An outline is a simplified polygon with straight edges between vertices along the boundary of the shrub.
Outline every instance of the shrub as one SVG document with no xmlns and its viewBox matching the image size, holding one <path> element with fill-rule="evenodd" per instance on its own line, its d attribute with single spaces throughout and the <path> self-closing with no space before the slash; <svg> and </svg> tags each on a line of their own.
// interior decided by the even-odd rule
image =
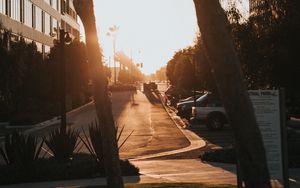
<svg viewBox="0 0 300 188">
<path fill-rule="evenodd" d="M 103 167 L 99 166 L 92 156 L 88 154 L 78 153 L 80 154 L 74 154 L 73 159 L 68 163 L 61 163 L 57 161 L 54 157 L 41 159 L 37 160 L 35 164 L 36 169 L 30 176 L 24 177 L 23 173 L 21 173 L 15 165 L 6 165 L 0 166 L 0 185 L 7 184 L 12 184 L 26 182 L 34 182 L 62 180 L 87 178 L 104 177 L 105 175 L 105 171 Z M 139 175 L 139 169 L 134 166 L 127 161 L 120 161 L 121 168 L 124 176 Z"/>
<path fill-rule="evenodd" d="M 91 123 L 89 126 L 89 138 L 88 136 L 82 128 L 83 136 L 83 137 L 79 135 L 80 140 L 82 141 L 90 153 L 95 159 L 97 162 L 102 163 L 103 161 L 103 155 L 102 138 L 101 129 L 99 124 L 96 120 L 95 123 Z M 121 141 L 121 137 L 123 133 L 125 126 L 124 126 L 120 129 L 119 130 L 119 126 L 116 127 L 116 132 L 115 132 L 119 150 L 122 148 L 134 131 L 133 131 L 128 135 L 127 135 L 123 141 Z"/>
<path fill-rule="evenodd" d="M 220 149 L 209 151 L 204 152 L 200 157 L 202 159 L 200 160 L 212 162 L 229 163 L 234 164 L 236 163 L 236 153 L 234 148 L 223 148 L 225 149 Z"/>
<path fill-rule="evenodd" d="M 47 146 L 53 154 L 54 157 L 57 161 L 62 162 L 66 162 L 70 160 L 74 152 L 78 147 L 80 143 L 78 140 L 78 136 L 79 136 L 78 132 L 71 129 L 69 129 L 65 132 L 60 131 L 59 129 L 55 129 L 49 136 L 45 141 L 45 142 Z"/>
<path fill-rule="evenodd" d="M 4 160 L 7 165 L 12 165 L 14 164 L 18 166 L 21 170 L 25 170 L 25 171 L 29 170 L 31 171 L 33 169 L 34 163 L 38 158 L 42 148 L 44 142 L 43 139 L 39 145 L 39 143 L 38 139 L 34 136 L 30 135 L 29 136 L 22 134 L 18 132 L 13 132 L 10 136 L 10 134 L 5 136 L 5 139 L 4 148 L 0 148 L 0 153 Z"/>
</svg>

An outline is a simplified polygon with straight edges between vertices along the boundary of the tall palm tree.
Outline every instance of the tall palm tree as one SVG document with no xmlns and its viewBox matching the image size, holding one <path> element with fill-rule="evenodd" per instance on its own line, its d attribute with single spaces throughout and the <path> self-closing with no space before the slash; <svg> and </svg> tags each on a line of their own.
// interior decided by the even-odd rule
<svg viewBox="0 0 300 188">
<path fill-rule="evenodd" d="M 265 151 L 262 140 L 262 137 L 257 124 L 253 108 L 245 86 L 243 76 L 238 58 L 235 52 L 231 36 L 228 28 L 229 24 L 225 14 L 218 0 L 194 0 L 198 22 L 204 44 L 211 68 L 217 84 L 218 89 L 223 101 L 230 123 L 233 127 L 234 131 L 237 154 L 243 181 L 248 188 L 270 188 L 270 179 L 266 160 Z"/>
<path fill-rule="evenodd" d="M 108 187 L 115 188 L 124 188 L 120 166 L 118 148 L 116 139 L 115 130 L 115 125 L 112 112 L 111 102 L 108 93 L 107 88 L 108 82 L 102 61 L 102 52 L 99 46 L 95 18 L 93 0 L 74 0 L 74 6 L 84 26 L 86 38 L 87 54 L 89 63 L 91 67 L 93 83 L 93 91 L 96 109 L 97 116 L 101 125 L 100 129 L 103 134 L 102 137 L 104 161 L 104 165 L 106 173 Z"/>
</svg>

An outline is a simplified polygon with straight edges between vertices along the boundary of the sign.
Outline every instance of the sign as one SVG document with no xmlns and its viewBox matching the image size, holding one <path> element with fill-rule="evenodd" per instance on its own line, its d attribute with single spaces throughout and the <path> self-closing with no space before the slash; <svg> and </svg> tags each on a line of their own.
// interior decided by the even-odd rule
<svg viewBox="0 0 300 188">
<path fill-rule="evenodd" d="M 283 183 L 285 179 L 284 172 L 283 158 L 282 151 L 282 133 L 281 122 L 280 99 L 280 92 L 277 90 L 250 90 L 248 92 L 253 105 L 256 117 L 257 122 L 262 135 L 265 148 L 268 165 L 269 170 L 271 179 L 278 180 Z"/>
</svg>

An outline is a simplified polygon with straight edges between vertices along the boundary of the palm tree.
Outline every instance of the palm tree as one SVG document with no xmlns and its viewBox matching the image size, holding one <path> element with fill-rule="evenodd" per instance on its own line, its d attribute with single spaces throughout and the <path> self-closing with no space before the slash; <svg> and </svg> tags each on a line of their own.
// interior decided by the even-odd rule
<svg viewBox="0 0 300 188">
<path fill-rule="evenodd" d="M 74 6 L 84 26 L 86 37 L 87 57 L 92 70 L 93 90 L 97 116 L 98 116 L 101 131 L 103 135 L 102 141 L 104 158 L 104 165 L 106 173 L 108 187 L 119 188 L 124 188 L 121 172 L 119 160 L 119 155 L 115 132 L 115 124 L 112 112 L 111 102 L 107 90 L 108 80 L 106 76 L 104 67 L 102 61 L 102 52 L 99 46 L 97 33 L 95 19 L 93 0 L 74 0 Z"/>
<path fill-rule="evenodd" d="M 234 129 L 235 140 L 238 159 L 242 176 L 242 179 L 247 187 L 264 188 L 270 188 L 270 179 L 266 160 L 265 151 L 262 140 L 262 137 L 257 124 L 253 108 L 245 86 L 243 81 L 243 77 L 238 57 L 235 52 L 231 36 L 228 28 L 229 24 L 224 12 L 220 5 L 219 0 L 194 0 L 198 22 L 204 44 L 211 68 L 216 81 L 219 92 L 223 100 L 224 106 L 228 115 L 229 120 Z"/>
</svg>

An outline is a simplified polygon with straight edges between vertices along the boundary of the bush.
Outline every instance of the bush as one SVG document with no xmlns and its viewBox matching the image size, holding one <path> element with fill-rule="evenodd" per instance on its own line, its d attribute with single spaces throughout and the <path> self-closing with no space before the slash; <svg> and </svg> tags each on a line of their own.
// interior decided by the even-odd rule
<svg viewBox="0 0 300 188">
<path fill-rule="evenodd" d="M 35 136 L 28 135 L 30 136 L 28 136 L 24 135 L 17 132 L 13 132 L 11 135 L 7 135 L 5 136 L 5 140 L 4 147 L 0 149 L 0 154 L 4 160 L 7 165 L 7 166 L 11 166 L 12 168 L 16 169 L 15 174 L 15 176 L 20 176 L 25 179 L 33 173 L 36 169 L 35 162 L 37 161 L 42 148 L 43 142 L 44 144 L 43 139 L 40 144 L 38 140 Z"/>
<path fill-rule="evenodd" d="M 58 128 L 51 133 L 50 134 L 49 138 L 44 139 L 47 146 L 53 154 L 55 159 L 56 160 L 60 162 L 66 162 L 70 160 L 74 152 L 77 148 L 78 147 L 80 142 L 78 142 L 78 132 L 71 129 L 69 129 L 65 132 L 61 132 Z"/>
<path fill-rule="evenodd" d="M 223 149 L 219 149 L 205 152 L 200 156 L 201 160 L 206 161 L 213 162 L 228 163 L 232 164 L 236 164 L 236 153 L 234 148 L 227 148 Z"/>
<path fill-rule="evenodd" d="M 90 153 L 99 164 L 100 166 L 103 162 L 103 155 L 102 138 L 101 129 L 99 124 L 96 120 L 94 125 L 94 123 L 91 123 L 89 126 L 89 138 L 88 136 L 82 128 L 82 130 L 83 136 L 78 135 L 80 139 L 86 147 Z M 123 133 L 125 126 L 125 125 L 121 128 L 121 130 L 119 126 L 116 127 L 116 132 L 115 132 L 119 150 L 121 149 L 132 134 L 135 131 L 130 131 L 132 132 L 128 135 L 127 135 L 125 139 L 121 141 L 121 137 Z"/>
<path fill-rule="evenodd" d="M 61 163 L 57 161 L 54 157 L 47 159 L 39 159 L 36 163 L 36 170 L 31 175 L 24 178 L 22 173 L 20 173 L 15 165 L 6 165 L 0 166 L 0 180 L 0 184 L 7 184 L 28 182 L 52 181 L 56 180 L 79 179 L 101 177 L 105 177 L 105 172 L 103 167 L 99 167 L 98 163 L 94 159 L 94 157 L 88 154 L 84 154 L 80 153 L 74 155 L 72 160 L 67 163 Z M 134 166 L 129 162 L 120 160 L 122 172 L 124 176 L 139 175 L 139 169 Z"/>
</svg>

